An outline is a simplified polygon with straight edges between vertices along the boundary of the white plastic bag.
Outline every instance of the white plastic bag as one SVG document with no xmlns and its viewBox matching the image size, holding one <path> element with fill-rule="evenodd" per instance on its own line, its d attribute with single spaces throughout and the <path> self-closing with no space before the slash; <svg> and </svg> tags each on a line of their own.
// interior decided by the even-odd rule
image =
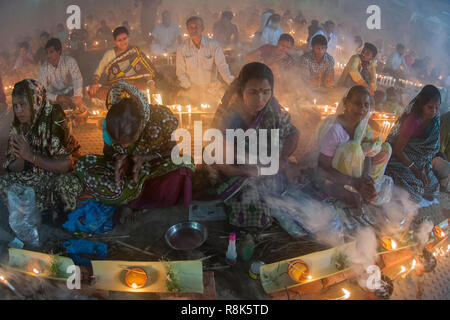
<svg viewBox="0 0 450 320">
<path fill-rule="evenodd" d="M 40 212 L 37 208 L 35 200 L 35 193 L 33 188 L 21 186 L 22 185 L 14 184 L 6 190 L 8 199 L 9 215 L 9 223 L 11 228 L 19 239 L 28 244 L 36 247 L 39 246 L 39 235 L 38 230 L 41 220 Z"/>
</svg>

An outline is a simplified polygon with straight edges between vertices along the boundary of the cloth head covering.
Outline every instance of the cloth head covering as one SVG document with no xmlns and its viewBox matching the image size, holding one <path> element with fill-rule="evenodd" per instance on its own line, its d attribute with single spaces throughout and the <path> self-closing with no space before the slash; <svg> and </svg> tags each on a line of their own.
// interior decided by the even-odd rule
<svg viewBox="0 0 450 320">
<path fill-rule="evenodd" d="M 106 102 L 106 106 L 108 110 L 113 105 L 118 103 L 125 98 L 129 98 L 137 102 L 141 109 L 144 120 L 141 125 L 141 130 L 145 127 L 150 120 L 150 106 L 144 93 L 134 86 L 124 81 L 119 81 L 111 87 L 107 95 Z"/>
</svg>

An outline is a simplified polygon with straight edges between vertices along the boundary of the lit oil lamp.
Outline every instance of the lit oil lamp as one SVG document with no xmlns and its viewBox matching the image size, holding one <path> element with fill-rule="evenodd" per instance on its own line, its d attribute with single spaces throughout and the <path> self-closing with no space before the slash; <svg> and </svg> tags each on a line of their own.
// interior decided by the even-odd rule
<svg viewBox="0 0 450 320">
<path fill-rule="evenodd" d="M 400 270 L 398 274 L 393 278 L 393 280 L 397 279 L 399 276 L 405 272 L 406 272 L 406 268 L 402 265 Z"/>
<path fill-rule="evenodd" d="M 291 279 L 296 282 L 300 283 L 312 279 L 311 272 L 309 266 L 303 261 L 299 260 L 295 260 L 289 265 L 288 269 L 288 273 Z"/>
<path fill-rule="evenodd" d="M 435 226 L 433 229 L 433 234 L 436 238 L 440 240 L 444 238 L 445 238 L 446 235 L 442 228 L 438 227 L 440 226 Z"/>
<path fill-rule="evenodd" d="M 127 286 L 133 289 L 138 289 L 144 287 L 147 282 L 148 278 L 147 273 L 141 268 L 133 268 L 129 270 L 128 270 L 125 276 L 125 281 L 127 285 Z"/>
<path fill-rule="evenodd" d="M 28 263 L 27 268 L 28 272 L 31 273 L 36 276 L 42 274 L 42 269 L 43 269 L 40 261 L 36 260 L 32 260 Z"/>
<path fill-rule="evenodd" d="M 384 249 L 389 251 L 394 250 L 396 250 L 398 246 L 396 241 L 391 237 L 387 236 L 383 236 L 381 239 L 381 243 Z"/>
</svg>

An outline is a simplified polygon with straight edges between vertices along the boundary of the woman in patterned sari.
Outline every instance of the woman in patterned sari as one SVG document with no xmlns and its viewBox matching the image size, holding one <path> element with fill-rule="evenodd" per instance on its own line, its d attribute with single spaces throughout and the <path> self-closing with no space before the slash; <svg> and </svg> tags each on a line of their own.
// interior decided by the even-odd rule
<svg viewBox="0 0 450 320">
<path fill-rule="evenodd" d="M 370 95 L 368 89 L 362 86 L 354 86 L 350 90 L 339 107 L 336 115 L 326 119 L 319 129 L 319 143 L 320 151 L 316 179 L 316 186 L 329 196 L 342 201 L 349 207 L 359 209 L 363 206 L 364 202 L 380 204 L 389 202 L 392 189 L 385 186 L 392 186 L 392 179 L 384 175 L 385 169 L 393 150 L 388 142 L 383 144 L 380 138 L 374 140 L 372 131 L 368 123 L 370 116 Z"/>
<path fill-rule="evenodd" d="M 416 98 L 412 100 L 404 114 L 399 119 L 389 135 L 388 140 L 393 146 L 393 156 L 389 163 L 386 171 L 388 175 L 392 176 L 396 185 L 399 185 L 408 191 L 410 195 L 410 199 L 418 203 L 425 199 L 431 201 L 439 194 L 439 183 L 432 170 L 432 160 L 439 151 L 440 147 L 440 128 L 439 109 L 441 102 L 441 96 L 439 91 L 435 86 L 427 85 L 421 91 Z"/>
<path fill-rule="evenodd" d="M 119 215 L 121 223 L 125 223 L 128 217 L 132 217 L 133 210 L 151 209 L 169 207 L 175 205 L 184 189 L 184 203 L 187 208 L 191 200 L 192 190 L 190 177 L 194 169 L 191 165 L 175 165 L 171 160 L 171 152 L 176 143 L 171 141 L 171 135 L 178 125 L 177 119 L 168 108 L 163 106 L 149 105 L 144 94 L 135 87 L 121 80 L 111 88 L 106 102 L 108 113 L 104 123 L 103 139 L 104 143 L 104 156 L 96 155 L 83 156 L 77 164 L 76 171 L 86 186 L 90 194 L 97 200 L 107 204 L 120 206 Z"/>
<path fill-rule="evenodd" d="M 250 63 L 243 67 L 238 78 L 234 81 L 222 100 L 214 119 L 212 128 L 219 129 L 224 135 L 227 129 L 244 130 L 255 129 L 259 143 L 262 135 L 260 129 L 268 129 L 267 140 L 271 141 L 272 129 L 278 129 L 279 157 L 279 170 L 276 174 L 262 176 L 261 158 L 258 156 L 258 164 L 242 164 L 222 165 L 218 164 L 203 166 L 196 178 L 194 186 L 210 192 L 207 194 L 199 195 L 198 198 L 220 199 L 224 201 L 229 219 L 230 224 L 240 227 L 262 227 L 269 226 L 272 221 L 270 203 L 265 199 L 267 195 L 280 196 L 287 186 L 288 178 L 293 179 L 300 171 L 288 162 L 288 158 L 296 149 L 299 137 L 299 131 L 291 124 L 289 114 L 284 111 L 273 96 L 274 79 L 273 74 L 269 67 L 261 63 Z M 245 151 L 248 156 L 249 149 L 249 139 L 245 140 Z M 206 179 L 209 186 L 200 186 Z M 237 156 L 235 151 L 233 163 L 236 163 Z M 273 150 L 263 150 L 271 154 Z M 234 140 L 228 142 L 234 145 Z"/>
<path fill-rule="evenodd" d="M 6 161 L 3 168 L 8 172 L 0 178 L 0 189 L 3 200 L 7 201 L 5 189 L 15 183 L 34 188 L 37 206 L 40 211 L 52 210 L 54 220 L 57 214 L 61 212 L 67 213 L 76 209 L 76 200 L 83 190 L 82 186 L 76 175 L 71 172 L 74 162 L 79 156 L 80 146 L 69 130 L 67 119 L 63 110 L 59 105 L 53 105 L 48 102 L 45 88 L 35 80 L 27 79 L 16 84 L 12 93 L 14 117 L 10 132 Z"/>
<path fill-rule="evenodd" d="M 119 81 L 125 81 L 136 86 L 142 90 L 148 88 L 157 75 L 156 70 L 151 63 L 138 47 L 129 45 L 129 32 L 125 27 L 121 26 L 114 30 L 113 35 L 116 46 L 105 53 L 98 66 L 94 74 L 93 84 L 88 91 L 90 95 L 99 99 L 104 100 L 111 86 Z M 104 88 L 98 83 L 103 74 L 106 74 L 107 82 Z"/>
</svg>

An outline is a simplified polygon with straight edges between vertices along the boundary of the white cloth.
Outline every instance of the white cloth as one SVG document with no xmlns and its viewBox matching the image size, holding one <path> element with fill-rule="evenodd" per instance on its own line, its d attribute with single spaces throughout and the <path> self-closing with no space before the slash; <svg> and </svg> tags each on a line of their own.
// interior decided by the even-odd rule
<svg viewBox="0 0 450 320">
<path fill-rule="evenodd" d="M 61 55 L 60 60 L 56 68 L 47 61 L 39 68 L 39 81 L 47 90 L 48 97 L 50 102 L 56 102 L 57 96 L 62 94 L 66 94 L 73 89 L 74 91 L 74 96 L 79 97 L 83 97 L 83 79 L 78 65 L 75 59 L 69 56 Z"/>
<path fill-rule="evenodd" d="M 116 58 L 116 54 L 114 49 L 109 49 L 111 50 L 106 51 L 95 72 L 94 75 L 98 76 L 100 78 L 101 76 L 108 64 Z"/>
<path fill-rule="evenodd" d="M 199 50 L 190 38 L 185 41 L 177 50 L 176 67 L 176 71 L 177 77 L 183 88 L 188 89 L 193 85 L 200 86 L 207 86 L 214 82 L 218 82 L 217 75 L 217 70 L 218 70 L 223 79 L 228 85 L 235 79 L 231 74 L 222 49 L 216 40 L 203 36 L 202 37 L 200 48 Z"/>
<path fill-rule="evenodd" d="M 261 43 L 262 45 L 267 44 L 271 44 L 275 46 L 278 44 L 278 41 L 280 37 L 283 33 L 283 31 L 279 26 L 276 30 L 268 26 L 266 26 L 263 30 L 261 37 Z"/>
<path fill-rule="evenodd" d="M 400 56 L 398 52 L 395 52 L 391 57 L 389 60 L 390 66 L 393 70 L 397 70 L 401 67 L 399 66 L 403 66 L 405 72 L 406 70 L 407 72 L 407 66 L 405 61 L 404 56 Z"/>
<path fill-rule="evenodd" d="M 313 35 L 310 40 L 309 44 L 309 48 L 312 49 L 311 43 L 313 38 L 318 35 L 322 35 L 325 36 L 328 42 L 328 47 L 327 51 L 332 57 L 336 57 L 337 53 L 337 45 L 338 41 L 337 36 L 333 33 L 329 34 L 331 35 L 329 37 L 326 32 L 322 29 L 321 29 Z"/>
<path fill-rule="evenodd" d="M 178 25 L 172 24 L 168 27 L 163 24 L 159 24 L 153 29 L 152 35 L 155 39 L 155 41 L 151 47 L 152 52 L 157 55 L 161 55 L 165 51 L 171 52 L 175 52 L 177 48 L 177 38 L 182 34 Z"/>
</svg>

